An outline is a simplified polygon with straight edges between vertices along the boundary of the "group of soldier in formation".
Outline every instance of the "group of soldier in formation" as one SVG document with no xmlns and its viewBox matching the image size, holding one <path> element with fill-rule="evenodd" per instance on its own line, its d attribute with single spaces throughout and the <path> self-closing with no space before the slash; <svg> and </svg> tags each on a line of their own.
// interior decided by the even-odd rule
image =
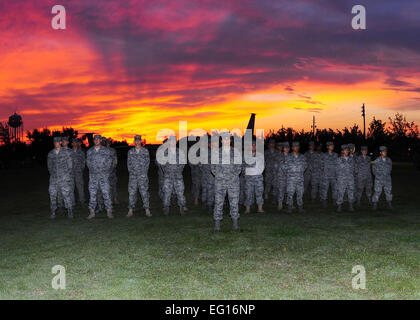
<svg viewBox="0 0 420 320">
<path fill-rule="evenodd" d="M 226 195 L 229 203 L 229 210 L 233 223 L 233 229 L 239 231 L 239 205 L 245 205 L 245 214 L 251 213 L 251 208 L 256 202 L 257 212 L 262 213 L 264 200 L 270 196 L 280 212 L 285 202 L 287 214 L 293 211 L 295 197 L 298 212 L 303 213 L 303 197 L 306 192 L 312 201 L 320 200 L 325 209 L 330 192 L 338 213 L 342 211 L 342 204 L 347 200 L 349 211 L 354 211 L 354 203 L 360 205 L 363 191 L 375 211 L 383 190 L 389 207 L 392 210 L 392 186 L 391 179 L 392 161 L 387 155 L 387 147 L 380 146 L 380 156 L 372 162 L 366 146 L 361 146 L 359 155 L 354 144 L 341 145 L 341 155 L 334 152 L 334 142 L 326 142 L 327 151 L 322 153 L 322 145 L 309 142 L 309 150 L 303 154 L 299 153 L 301 143 L 294 141 L 290 147 L 289 142 L 277 142 L 273 139 L 269 139 L 267 148 L 264 152 L 263 168 L 259 170 L 247 171 L 250 166 L 258 166 L 258 162 L 252 165 L 235 163 L 233 145 L 229 163 L 212 164 L 210 160 L 205 164 L 190 164 L 192 184 L 192 196 L 196 205 L 201 201 L 213 215 L 215 231 L 219 231 Z M 50 218 L 55 218 L 57 207 L 62 203 L 67 210 L 69 218 L 73 218 L 76 193 L 80 203 L 84 206 L 85 200 L 83 173 L 86 165 L 89 171 L 89 184 L 88 219 L 92 219 L 105 207 L 108 218 L 113 218 L 113 205 L 118 203 L 117 194 L 117 155 L 116 150 L 110 147 L 111 141 L 99 135 L 94 135 L 94 145 L 86 153 L 81 149 L 82 142 L 79 138 L 72 140 L 71 150 L 68 137 L 54 137 L 54 149 L 48 153 L 48 169 L 50 173 L 49 189 L 51 213 Z M 149 186 L 148 173 L 150 161 L 149 151 L 142 145 L 142 138 L 137 134 L 134 138 L 135 146 L 129 150 L 127 158 L 129 203 L 127 217 L 132 217 L 137 201 L 137 194 L 140 193 L 146 216 L 151 217 L 149 202 Z M 180 214 L 184 215 L 187 210 L 185 197 L 183 173 L 185 165 L 178 162 L 174 164 L 156 162 L 159 182 L 159 196 L 163 204 L 163 215 L 168 215 L 172 201 L 175 195 Z M 221 147 L 218 139 L 208 143 L 209 149 Z M 253 140 L 252 150 L 254 157 L 257 151 L 255 140 Z M 180 151 L 174 142 L 178 160 Z"/>
</svg>

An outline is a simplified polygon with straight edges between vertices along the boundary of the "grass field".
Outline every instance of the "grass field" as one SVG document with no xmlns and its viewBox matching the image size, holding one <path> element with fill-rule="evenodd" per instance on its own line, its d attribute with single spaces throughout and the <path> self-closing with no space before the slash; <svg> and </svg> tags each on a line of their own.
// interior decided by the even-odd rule
<svg viewBox="0 0 420 320">
<path fill-rule="evenodd" d="M 358 212 L 335 214 L 332 206 L 327 210 L 322 210 L 319 204 L 306 204 L 306 215 L 278 213 L 270 203 L 265 206 L 266 213 L 242 216 L 240 222 L 244 231 L 240 233 L 231 232 L 231 222 L 226 211 L 221 233 L 212 233 L 212 217 L 204 211 L 192 207 L 190 198 L 188 215 L 181 217 L 172 209 L 170 217 L 163 217 L 157 196 L 156 180 L 151 181 L 151 206 L 153 217 L 148 219 L 138 210 L 132 219 L 125 219 L 128 197 L 126 189 L 127 177 L 122 167 L 118 182 L 121 204 L 116 207 L 116 219 L 108 220 L 104 214 L 91 221 L 86 221 L 87 211 L 78 209 L 74 220 L 69 220 L 62 214 L 54 221 L 49 220 L 48 177 L 45 169 L 28 169 L 1 171 L 0 220 L 0 299 L 411 299 L 420 299 L 420 173 L 408 164 L 394 165 L 394 212 L 380 210 L 374 213 L 365 205 Z M 52 267 L 59 264 L 66 267 L 67 290 L 55 290 L 51 288 Z M 366 290 L 352 290 L 352 268 L 356 265 L 364 265 L 366 272 Z"/>
</svg>

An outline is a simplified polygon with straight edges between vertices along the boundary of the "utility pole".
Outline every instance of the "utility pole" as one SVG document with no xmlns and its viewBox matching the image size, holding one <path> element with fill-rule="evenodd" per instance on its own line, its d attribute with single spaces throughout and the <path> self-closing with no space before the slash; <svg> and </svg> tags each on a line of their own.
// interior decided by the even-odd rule
<svg viewBox="0 0 420 320">
<path fill-rule="evenodd" d="M 315 128 L 316 130 L 315 116 L 313 116 L 313 123 L 311 127 L 312 129 L 313 137 L 315 137 Z"/>
<path fill-rule="evenodd" d="M 366 116 L 365 109 L 365 105 L 363 102 L 362 109 L 363 125 L 363 130 L 364 128 L 363 132 L 364 138 L 366 141 Z"/>
</svg>

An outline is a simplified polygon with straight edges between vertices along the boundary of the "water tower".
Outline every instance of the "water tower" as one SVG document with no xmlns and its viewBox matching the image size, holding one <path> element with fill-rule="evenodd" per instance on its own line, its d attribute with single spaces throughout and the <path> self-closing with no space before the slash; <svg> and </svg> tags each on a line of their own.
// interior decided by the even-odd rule
<svg viewBox="0 0 420 320">
<path fill-rule="evenodd" d="M 10 141 L 13 142 L 20 142 L 23 138 L 23 124 L 22 117 L 15 112 L 14 114 L 9 117 L 8 126 L 9 124 L 9 131 Z"/>
</svg>

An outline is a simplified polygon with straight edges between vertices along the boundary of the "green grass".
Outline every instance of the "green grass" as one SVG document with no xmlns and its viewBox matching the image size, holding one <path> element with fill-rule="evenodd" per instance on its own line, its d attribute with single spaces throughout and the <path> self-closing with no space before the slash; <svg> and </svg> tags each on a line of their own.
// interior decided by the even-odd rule
<svg viewBox="0 0 420 320">
<path fill-rule="evenodd" d="M 266 213 L 242 216 L 240 221 L 244 231 L 240 233 L 231 232 L 231 222 L 226 211 L 221 233 L 212 233 L 212 218 L 204 211 L 190 206 L 189 214 L 181 218 L 173 209 L 169 217 L 163 217 L 157 195 L 156 181 L 152 179 L 152 218 L 147 218 L 138 210 L 132 219 L 125 219 L 128 196 L 126 191 L 127 177 L 123 169 L 119 175 L 119 193 L 121 204 L 116 207 L 116 219 L 108 220 L 103 214 L 92 221 L 86 221 L 87 211 L 78 209 L 74 220 L 67 220 L 62 213 L 55 221 L 49 221 L 48 176 L 44 169 L 24 169 L 2 173 L 0 208 L 0 299 L 420 299 L 420 173 L 409 165 L 394 165 L 394 182 L 395 212 L 380 210 L 374 213 L 366 206 L 354 213 L 333 213 L 333 207 L 323 211 L 318 204 L 306 204 L 307 213 L 303 215 L 278 213 L 270 203 L 265 206 Z M 58 264 L 66 266 L 67 290 L 53 290 L 51 268 Z M 351 285 L 353 265 L 362 264 L 366 270 L 366 290 L 354 290 Z"/>
</svg>

